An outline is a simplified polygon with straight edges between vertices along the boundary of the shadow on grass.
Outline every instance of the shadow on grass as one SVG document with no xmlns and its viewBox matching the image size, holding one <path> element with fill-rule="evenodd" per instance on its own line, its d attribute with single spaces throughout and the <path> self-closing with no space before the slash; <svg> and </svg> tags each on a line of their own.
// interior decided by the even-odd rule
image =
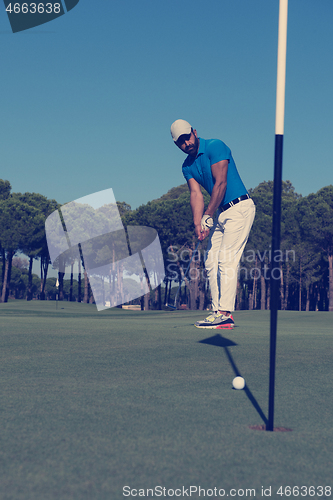
<svg viewBox="0 0 333 500">
<path fill-rule="evenodd" d="M 221 347 L 223 347 L 226 355 L 229 361 L 236 376 L 242 376 L 228 348 L 233 346 L 237 346 L 237 344 L 229 339 L 223 337 L 219 334 L 217 334 L 212 337 L 206 338 L 198 342 L 201 343 Z M 243 389 L 253 406 L 256 410 L 263 421 L 267 426 L 268 420 L 248 386 L 246 385 L 244 389 Z"/>
</svg>

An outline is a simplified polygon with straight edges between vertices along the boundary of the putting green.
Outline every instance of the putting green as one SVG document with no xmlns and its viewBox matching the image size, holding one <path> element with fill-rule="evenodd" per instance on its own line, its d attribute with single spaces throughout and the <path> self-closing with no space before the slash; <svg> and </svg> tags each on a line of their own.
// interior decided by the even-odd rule
<svg viewBox="0 0 333 500">
<path fill-rule="evenodd" d="M 250 429 L 264 424 L 267 417 L 269 358 L 269 311 L 241 311 L 234 314 L 236 326 L 233 331 L 195 329 L 192 324 L 206 315 L 199 311 L 129 311 L 114 309 L 97 312 L 95 306 L 72 303 L 38 302 L 14 301 L 0 306 L 1 372 L 1 439 L 0 443 L 1 471 L 0 498 L 18 500 L 121 499 L 134 496 L 146 498 L 203 498 L 241 497 L 265 497 L 262 488 L 276 500 L 289 495 L 288 485 L 294 489 L 289 497 L 328 498 L 332 482 L 333 433 L 332 429 L 333 407 L 331 393 L 332 381 L 332 313 L 280 312 L 277 345 L 275 427 L 290 428 L 292 432 L 268 432 Z M 239 374 L 246 379 L 246 390 L 232 390 L 232 378 Z"/>
</svg>

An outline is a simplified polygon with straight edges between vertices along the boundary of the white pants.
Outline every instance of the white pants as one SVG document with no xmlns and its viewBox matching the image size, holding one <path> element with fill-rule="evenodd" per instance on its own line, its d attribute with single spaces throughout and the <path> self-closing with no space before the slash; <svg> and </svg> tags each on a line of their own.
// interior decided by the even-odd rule
<svg viewBox="0 0 333 500">
<path fill-rule="evenodd" d="M 214 223 L 209 239 L 205 262 L 205 267 L 207 272 L 212 298 L 212 311 L 234 311 L 236 294 L 239 262 L 243 253 L 255 215 L 255 205 L 251 199 L 247 199 L 236 204 L 220 214 Z"/>
</svg>

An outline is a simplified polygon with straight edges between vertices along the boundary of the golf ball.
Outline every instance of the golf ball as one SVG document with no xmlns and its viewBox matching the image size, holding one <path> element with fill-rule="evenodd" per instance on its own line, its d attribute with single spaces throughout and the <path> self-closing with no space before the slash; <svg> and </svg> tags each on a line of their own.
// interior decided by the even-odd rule
<svg viewBox="0 0 333 500">
<path fill-rule="evenodd" d="M 238 376 L 233 379 L 232 384 L 234 388 L 239 390 L 244 388 L 245 386 L 245 382 L 244 378 Z"/>
</svg>

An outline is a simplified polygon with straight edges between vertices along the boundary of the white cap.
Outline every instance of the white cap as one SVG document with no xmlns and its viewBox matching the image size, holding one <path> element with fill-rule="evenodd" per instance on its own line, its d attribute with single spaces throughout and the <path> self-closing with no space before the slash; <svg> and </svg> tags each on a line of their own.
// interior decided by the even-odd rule
<svg viewBox="0 0 333 500">
<path fill-rule="evenodd" d="M 191 125 L 186 121 L 181 119 L 177 119 L 171 126 L 171 135 L 174 142 L 176 142 L 180 136 L 186 134 L 186 135 L 191 133 L 191 129 L 192 129 Z"/>
</svg>

